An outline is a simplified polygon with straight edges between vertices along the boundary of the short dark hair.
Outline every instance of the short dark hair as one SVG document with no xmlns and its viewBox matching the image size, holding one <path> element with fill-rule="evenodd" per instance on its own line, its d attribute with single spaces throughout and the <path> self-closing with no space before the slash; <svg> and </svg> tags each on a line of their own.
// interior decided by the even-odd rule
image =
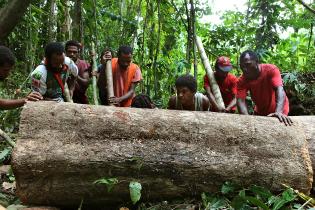
<svg viewBox="0 0 315 210">
<path fill-rule="evenodd" d="M 196 80 L 192 75 L 188 74 L 187 75 L 183 75 L 178 77 L 175 83 L 175 86 L 178 87 L 186 87 L 193 92 L 196 92 L 197 90 L 197 84 Z"/>
<path fill-rule="evenodd" d="M 259 63 L 259 59 L 258 56 L 254 51 L 250 50 L 245 50 L 247 51 L 242 52 L 240 56 L 240 62 L 244 59 L 247 54 L 251 57 L 249 58 L 257 62 L 258 63 Z"/>
<path fill-rule="evenodd" d="M 123 54 L 124 54 L 128 55 L 133 53 L 133 49 L 129 46 L 122 45 L 124 46 L 120 46 L 118 50 L 118 54 L 117 52 L 118 57 Z"/>
<path fill-rule="evenodd" d="M 61 54 L 65 52 L 65 50 L 63 44 L 59 42 L 52 42 L 48 44 L 47 44 L 45 48 L 45 57 L 49 59 L 54 54 Z"/>
<path fill-rule="evenodd" d="M 131 107 L 138 108 L 147 108 L 151 109 L 153 108 L 152 104 L 153 104 L 149 96 L 145 94 L 138 94 L 140 95 L 136 95 L 133 99 L 132 102 Z"/>
<path fill-rule="evenodd" d="M 15 63 L 15 57 L 11 50 L 8 48 L 4 46 L 0 46 L 0 66 L 4 66 L 6 64 L 10 64 L 8 65 L 13 66 Z"/>
<path fill-rule="evenodd" d="M 81 44 L 77 41 L 73 40 L 70 40 L 66 42 L 65 46 L 65 50 L 69 49 L 67 48 L 71 46 L 76 46 L 80 52 L 81 48 Z"/>
</svg>

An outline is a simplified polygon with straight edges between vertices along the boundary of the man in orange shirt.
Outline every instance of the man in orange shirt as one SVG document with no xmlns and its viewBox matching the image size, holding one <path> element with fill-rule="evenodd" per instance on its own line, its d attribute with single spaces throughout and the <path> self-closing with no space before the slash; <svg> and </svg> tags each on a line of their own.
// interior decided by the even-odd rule
<svg viewBox="0 0 315 210">
<path fill-rule="evenodd" d="M 110 51 L 106 51 L 102 54 L 101 61 L 102 65 L 98 68 L 99 75 L 98 82 L 99 94 L 101 101 L 104 106 L 108 104 L 107 100 L 106 79 L 106 75 L 105 71 L 106 61 L 111 59 L 112 63 L 113 84 L 114 92 L 115 96 L 109 99 L 109 102 L 121 107 L 130 107 L 133 99 L 135 95 L 135 89 L 138 83 L 142 80 L 142 76 L 140 68 L 136 64 L 132 63 L 132 54 L 133 52 L 131 47 L 127 46 L 121 46 L 118 51 L 118 58 L 112 58 L 112 55 Z"/>
</svg>

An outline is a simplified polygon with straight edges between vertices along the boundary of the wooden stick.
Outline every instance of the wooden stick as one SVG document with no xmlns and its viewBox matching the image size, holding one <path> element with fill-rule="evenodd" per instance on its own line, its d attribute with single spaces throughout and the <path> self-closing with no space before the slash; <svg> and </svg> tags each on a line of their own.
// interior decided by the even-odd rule
<svg viewBox="0 0 315 210">
<path fill-rule="evenodd" d="M 201 40 L 200 37 L 196 36 L 196 44 L 200 53 L 200 56 L 201 58 L 206 71 L 207 77 L 208 75 L 209 82 L 211 86 L 211 91 L 212 89 L 213 94 L 218 105 L 224 108 L 225 108 L 225 106 L 220 90 L 215 78 L 214 73 L 212 69 L 208 58 L 205 51 Z"/>
<path fill-rule="evenodd" d="M 113 81 L 112 70 L 112 64 L 111 60 L 107 60 L 106 63 L 106 75 L 107 93 L 108 99 L 112 97 L 114 97 Z"/>
<path fill-rule="evenodd" d="M 96 77 L 97 69 L 96 57 L 95 46 L 93 42 L 92 43 L 92 53 L 93 65 L 92 69 L 93 77 L 92 75 L 93 93 L 94 103 L 95 105 L 99 105 L 97 91 L 97 81 Z"/>
</svg>

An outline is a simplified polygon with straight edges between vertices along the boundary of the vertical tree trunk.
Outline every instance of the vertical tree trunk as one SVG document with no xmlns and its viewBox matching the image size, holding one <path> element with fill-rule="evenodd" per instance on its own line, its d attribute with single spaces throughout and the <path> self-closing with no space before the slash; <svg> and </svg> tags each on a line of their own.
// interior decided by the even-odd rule
<svg viewBox="0 0 315 210">
<path fill-rule="evenodd" d="M 160 49 L 160 43 L 161 25 L 161 13 L 160 8 L 161 4 L 161 0 L 158 0 L 157 4 L 158 10 L 158 30 L 157 43 L 155 55 L 153 61 L 154 80 L 154 89 L 155 97 L 157 97 L 158 84 L 157 71 L 157 61 Z"/>
<path fill-rule="evenodd" d="M 72 23 L 73 29 L 73 38 L 78 41 L 78 42 L 83 43 L 83 29 L 82 12 L 82 7 L 81 9 L 82 4 L 82 0 L 76 0 L 75 2 L 73 14 L 73 25 Z"/>
<path fill-rule="evenodd" d="M 191 58 L 190 54 L 191 56 L 191 51 L 192 45 L 191 47 L 192 43 L 191 41 L 192 33 L 191 22 L 191 18 L 189 13 L 188 4 L 187 0 L 183 1 L 185 2 L 186 13 L 187 19 L 188 30 L 187 31 L 187 42 L 186 55 L 186 59 L 189 65 L 189 66 L 186 70 L 187 75 L 189 73 L 190 73 L 191 66 L 190 64 Z"/>
<path fill-rule="evenodd" d="M 99 104 L 98 100 L 97 87 L 97 80 L 95 74 L 97 71 L 97 65 L 96 61 L 97 55 L 96 56 L 95 46 L 93 42 L 92 43 L 91 47 L 92 49 L 92 56 L 93 64 L 92 71 L 94 74 L 92 77 L 93 93 L 94 104 L 97 105 Z"/>
<path fill-rule="evenodd" d="M 0 40 L 2 40 L 8 36 L 9 34 L 19 22 L 27 10 L 27 9 L 31 2 L 31 0 L 22 0 L 24 1 L 18 0 L 10 0 L 0 11 Z"/>
<path fill-rule="evenodd" d="M 95 0 L 93 0 L 93 4 L 94 8 L 93 8 L 94 24 L 94 32 L 95 44 L 95 48 L 94 52 L 97 52 L 98 50 L 98 34 L 97 36 L 98 31 L 97 16 L 97 1 Z"/>
<path fill-rule="evenodd" d="M 204 65 L 206 71 L 211 87 L 213 93 L 216 100 L 217 104 L 223 108 L 225 108 L 225 104 L 224 104 L 220 90 L 213 73 L 212 69 L 205 51 L 201 40 L 200 37 L 197 36 L 195 41 L 200 53 L 200 56 Z"/>
<path fill-rule="evenodd" d="M 192 32 L 193 30 L 192 37 L 192 41 L 193 55 L 194 63 L 193 61 L 194 67 L 194 76 L 197 80 L 197 74 L 198 74 L 197 70 L 197 66 L 196 51 L 196 45 L 194 40 L 196 40 L 196 19 L 195 12 L 194 1 L 192 0 L 190 0 L 190 12 L 191 22 Z"/>
<path fill-rule="evenodd" d="M 48 43 L 54 41 L 55 39 L 55 34 L 54 30 L 55 31 L 54 27 L 56 26 L 56 20 L 55 15 L 56 5 L 56 1 L 54 0 L 50 0 L 50 7 L 49 18 L 48 33 L 48 37 L 47 39 Z"/>
<path fill-rule="evenodd" d="M 64 41 L 70 40 L 72 39 L 71 24 L 72 20 L 70 14 L 70 4 L 69 0 L 64 0 L 64 22 L 62 28 L 63 37 Z"/>
</svg>

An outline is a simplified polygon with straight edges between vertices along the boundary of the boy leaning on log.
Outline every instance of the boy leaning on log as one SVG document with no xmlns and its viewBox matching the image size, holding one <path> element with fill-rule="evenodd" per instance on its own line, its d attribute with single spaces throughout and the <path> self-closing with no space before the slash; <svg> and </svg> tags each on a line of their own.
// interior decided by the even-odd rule
<svg viewBox="0 0 315 210">
<path fill-rule="evenodd" d="M 0 46 L 0 81 L 2 81 L 8 77 L 15 64 L 15 57 L 10 49 L 4 46 Z M 24 98 L 20 99 L 0 99 L 0 109 L 12 109 L 23 106 L 27 101 L 37 101 L 42 99 L 42 97 L 39 93 L 33 92 Z"/>
<path fill-rule="evenodd" d="M 240 68 L 242 69 L 243 75 L 239 79 L 237 86 L 237 104 L 240 114 L 248 114 L 247 105 L 246 107 L 245 99 L 248 91 L 250 92 L 252 100 L 255 104 L 255 115 L 277 117 L 281 123 L 282 122 L 286 125 L 290 125 L 294 122 L 287 116 L 289 111 L 289 102 L 285 92 L 283 88 L 283 84 L 279 68 L 272 64 L 259 64 L 259 60 L 257 55 L 254 51 L 247 50 L 242 53 L 240 57 Z"/>
<path fill-rule="evenodd" d="M 210 104 L 208 98 L 202 94 L 197 92 L 197 84 L 196 80 L 193 76 L 189 75 L 185 75 L 178 77 L 175 83 L 177 94 L 178 95 L 173 96 L 169 99 L 168 108 L 169 109 L 180 110 L 201 111 L 209 111 Z"/>
</svg>

